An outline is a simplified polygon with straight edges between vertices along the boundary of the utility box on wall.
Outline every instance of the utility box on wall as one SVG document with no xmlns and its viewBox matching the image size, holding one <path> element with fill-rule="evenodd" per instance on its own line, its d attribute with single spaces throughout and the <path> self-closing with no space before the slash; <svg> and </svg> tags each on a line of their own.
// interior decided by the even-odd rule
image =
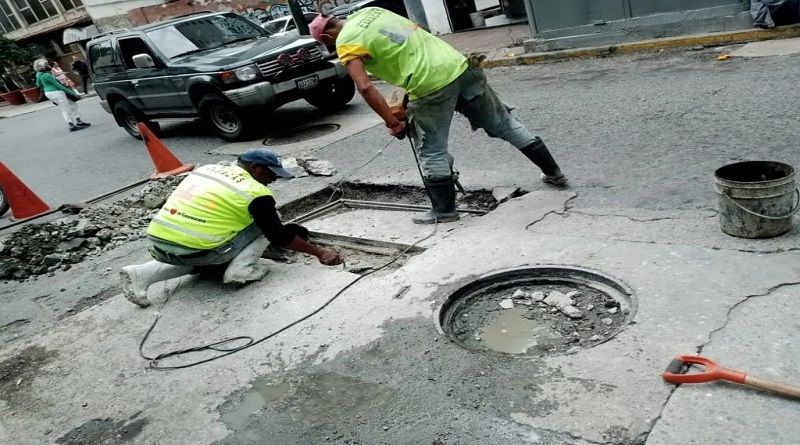
<svg viewBox="0 0 800 445">
<path fill-rule="evenodd" d="M 529 52 L 565 49 L 589 46 L 618 44 L 627 41 L 703 32 L 715 32 L 752 27 L 752 20 L 748 12 L 750 0 L 527 0 L 530 13 L 529 21 L 533 38 L 525 43 L 525 49 Z"/>
</svg>

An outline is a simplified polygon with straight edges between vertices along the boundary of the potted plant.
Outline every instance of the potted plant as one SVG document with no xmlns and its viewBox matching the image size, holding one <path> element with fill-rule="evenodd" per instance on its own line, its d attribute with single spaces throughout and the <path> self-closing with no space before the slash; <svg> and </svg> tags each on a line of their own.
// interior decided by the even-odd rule
<svg viewBox="0 0 800 445">
<path fill-rule="evenodd" d="M 31 87 L 30 82 L 26 81 L 24 76 L 20 75 L 20 68 L 28 64 L 30 59 L 29 53 L 24 49 L 18 46 L 13 40 L 0 36 L 0 72 L 5 74 L 2 79 L 5 88 L 8 92 L 0 93 L 0 95 L 5 101 L 12 105 L 20 105 L 25 103 L 25 97 L 19 87 Z M 41 91 L 35 92 L 34 103 L 39 98 Z M 27 92 L 32 95 L 33 91 Z"/>
</svg>

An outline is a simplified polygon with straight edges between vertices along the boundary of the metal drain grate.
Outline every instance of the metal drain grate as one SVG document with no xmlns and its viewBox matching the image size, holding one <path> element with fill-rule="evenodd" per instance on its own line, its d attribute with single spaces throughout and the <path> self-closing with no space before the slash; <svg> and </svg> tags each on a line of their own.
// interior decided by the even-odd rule
<svg viewBox="0 0 800 445">
<path fill-rule="evenodd" d="M 301 142 L 317 138 L 334 132 L 340 129 L 340 125 L 336 124 L 326 123 L 322 124 L 310 125 L 296 128 L 283 132 L 278 133 L 263 140 L 263 145 L 268 146 L 284 145 Z"/>
</svg>

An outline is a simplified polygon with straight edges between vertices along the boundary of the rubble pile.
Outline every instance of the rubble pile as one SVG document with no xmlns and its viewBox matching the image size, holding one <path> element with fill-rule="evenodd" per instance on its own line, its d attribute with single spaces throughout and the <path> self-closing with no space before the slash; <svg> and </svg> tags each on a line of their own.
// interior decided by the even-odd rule
<svg viewBox="0 0 800 445">
<path fill-rule="evenodd" d="M 51 276 L 58 270 L 68 270 L 88 256 L 95 256 L 130 241 L 142 238 L 151 219 L 184 177 L 169 177 L 165 179 L 148 183 L 141 191 L 114 203 L 85 207 L 78 214 L 47 223 L 26 225 L 19 231 L 0 241 L 0 279 L 23 280 L 32 276 L 47 274 Z"/>
</svg>

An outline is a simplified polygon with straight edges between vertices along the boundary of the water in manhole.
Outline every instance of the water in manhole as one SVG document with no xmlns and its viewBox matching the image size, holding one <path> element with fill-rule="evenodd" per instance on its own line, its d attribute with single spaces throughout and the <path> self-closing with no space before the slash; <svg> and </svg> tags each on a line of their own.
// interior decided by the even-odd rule
<svg viewBox="0 0 800 445">
<path fill-rule="evenodd" d="M 340 129 L 340 125 L 327 123 L 325 124 L 320 124 L 304 126 L 296 128 L 269 136 L 263 141 L 263 145 L 269 146 L 282 145 L 300 142 L 317 138 L 334 132 Z"/>
<path fill-rule="evenodd" d="M 439 311 L 437 317 L 438 327 L 453 340 L 465 348 L 478 351 L 492 351 L 501 353 L 538 356 L 571 352 L 597 345 L 614 337 L 633 319 L 637 304 L 630 288 L 614 278 L 600 272 L 573 266 L 544 265 L 516 268 L 488 274 L 471 281 L 451 294 Z"/>
</svg>

